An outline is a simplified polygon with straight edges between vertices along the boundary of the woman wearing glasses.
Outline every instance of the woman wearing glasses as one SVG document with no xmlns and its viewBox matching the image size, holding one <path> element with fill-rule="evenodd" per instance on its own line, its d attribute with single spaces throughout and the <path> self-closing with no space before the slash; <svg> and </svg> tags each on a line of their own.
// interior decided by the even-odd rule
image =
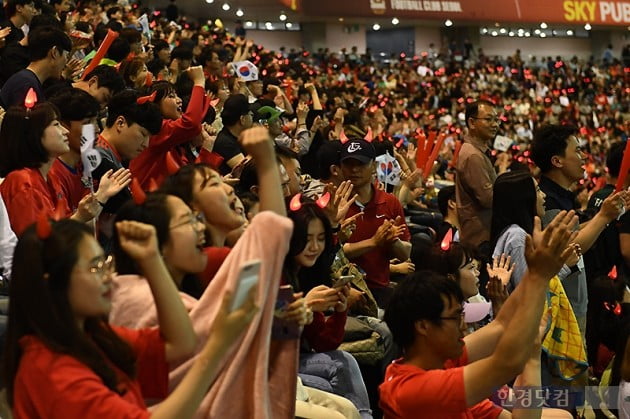
<svg viewBox="0 0 630 419">
<path fill-rule="evenodd" d="M 241 140 L 244 148 L 260 162 L 258 167 L 260 177 L 266 179 L 260 191 L 261 213 L 257 215 L 231 252 L 208 287 L 194 297 L 194 286 L 208 259 L 203 250 L 205 225 L 201 218 L 177 196 L 162 194 L 148 194 L 145 203 L 127 203 L 117 215 L 117 221 L 132 220 L 154 225 L 157 231 L 158 245 L 173 281 L 181 291 L 180 295 L 200 342 L 211 340 L 215 332 L 213 320 L 219 313 L 218 308 L 223 294 L 236 292 L 241 265 L 253 259 L 262 260 L 258 279 L 256 303 L 262 312 L 253 319 L 239 344 L 222 363 L 222 369 L 216 385 L 208 390 L 203 403 L 197 411 L 199 417 L 259 418 L 292 417 L 295 401 L 298 343 L 297 339 L 287 340 L 269 345 L 276 296 L 280 281 L 283 257 L 287 253 L 293 224 L 287 219 L 273 147 L 265 128 L 258 127 L 245 132 Z M 160 316 L 159 305 L 149 291 L 149 284 L 140 274 L 135 261 L 124 253 L 123 242 L 117 241 L 114 251 L 118 271 L 121 275 L 115 278 L 113 288 L 113 304 L 110 320 L 113 324 L 133 328 L 157 326 Z M 193 359 L 185 359 L 171 364 L 170 384 L 171 388 L 185 378 L 187 372 L 194 366 Z"/>
<path fill-rule="evenodd" d="M 153 296 L 159 315 L 159 328 L 135 330 L 112 326 L 106 320 L 111 307 L 112 294 L 113 260 L 106 257 L 87 225 L 71 220 L 65 220 L 52 224 L 43 217 L 38 223 L 27 228 L 16 246 L 10 292 L 11 299 L 4 366 L 8 400 L 12 407 L 15 418 L 73 418 L 94 417 L 105 418 L 192 417 L 219 372 L 220 361 L 256 313 L 253 293 L 245 305 L 229 314 L 230 297 L 225 298 L 213 325 L 213 336 L 204 344 L 192 369 L 168 398 L 168 365 L 187 358 L 196 347 L 196 338 L 189 319 L 158 248 L 155 228 L 146 224 L 128 221 L 116 223 L 116 229 L 120 247 L 143 275 Z M 163 399 L 162 403 L 149 414 L 144 401 L 147 397 Z"/>
</svg>

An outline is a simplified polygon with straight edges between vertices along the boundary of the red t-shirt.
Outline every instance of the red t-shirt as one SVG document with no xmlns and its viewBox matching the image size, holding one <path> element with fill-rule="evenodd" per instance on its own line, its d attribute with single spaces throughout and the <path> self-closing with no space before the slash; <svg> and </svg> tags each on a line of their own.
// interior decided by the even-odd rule
<svg viewBox="0 0 630 419">
<path fill-rule="evenodd" d="M 464 354 L 458 360 L 445 362 L 445 369 L 424 370 L 415 366 L 404 364 L 402 358 L 394 362 L 387 368 L 384 382 L 379 386 L 380 398 L 380 406 L 383 410 L 385 419 L 397 419 L 421 417 L 447 419 L 495 419 L 500 415 L 503 409 L 495 405 L 487 399 L 469 408 L 466 405 L 463 369 L 467 362 L 467 353 L 464 348 Z"/>
<path fill-rule="evenodd" d="M 204 248 L 204 253 L 206 253 L 208 260 L 204 271 L 199 277 L 200 281 L 204 290 L 212 280 L 229 254 L 232 248 L 226 247 L 215 247 L 211 246 Z"/>
<path fill-rule="evenodd" d="M 168 393 L 168 365 L 165 358 L 164 342 L 158 329 L 131 330 L 119 327 L 113 327 L 116 333 L 130 344 L 137 357 L 137 378 L 133 380 L 114 367 L 119 379 L 119 388 L 127 390 L 121 395 L 110 390 L 94 372 L 74 357 L 54 352 L 34 336 L 25 336 L 20 341 L 23 353 L 15 380 L 13 418 L 32 418 L 41 417 L 67 419 L 100 418 L 149 418 L 150 414 L 145 407 L 144 398 L 165 398 Z"/>
<path fill-rule="evenodd" d="M 6 207 L 12 229 L 17 236 L 21 235 L 23 231 L 37 220 L 42 212 L 52 218 L 65 218 L 71 216 L 72 214 L 62 190 L 57 183 L 55 178 L 49 174 L 46 181 L 38 168 L 25 168 L 10 172 L 0 186 L 0 192 Z"/>
<path fill-rule="evenodd" d="M 201 124 L 209 105 L 209 101 L 202 86 L 194 86 L 189 103 L 185 112 L 181 117 L 175 120 L 164 119 L 160 132 L 150 138 L 148 148 L 130 162 L 129 168 L 142 187 L 148 189 L 152 180 L 159 186 L 168 175 L 166 163 L 168 153 L 177 146 L 188 142 L 202 131 Z"/>
<path fill-rule="evenodd" d="M 67 200 L 70 208 L 72 212 L 75 212 L 81 199 L 89 193 L 90 189 L 85 186 L 81 178 L 82 174 L 80 170 L 72 168 L 59 159 L 56 159 L 53 164 L 48 175 L 54 177 L 56 181 Z"/>
<path fill-rule="evenodd" d="M 371 200 L 363 209 L 364 215 L 360 217 L 356 220 L 356 230 L 347 242 L 353 243 L 368 239 L 374 236 L 378 228 L 382 225 L 385 220 L 394 219 L 399 215 L 404 220 L 404 214 L 402 206 L 395 196 L 373 187 L 374 194 Z M 388 249 L 384 248 L 377 248 L 350 260 L 359 265 L 366 273 L 366 283 L 371 288 L 379 288 L 388 287 L 390 280 L 389 265 L 390 255 Z M 348 211 L 347 218 L 360 212 L 361 209 L 355 202 Z M 406 241 L 410 241 L 410 234 L 405 224 L 405 231 L 400 240 Z"/>
</svg>

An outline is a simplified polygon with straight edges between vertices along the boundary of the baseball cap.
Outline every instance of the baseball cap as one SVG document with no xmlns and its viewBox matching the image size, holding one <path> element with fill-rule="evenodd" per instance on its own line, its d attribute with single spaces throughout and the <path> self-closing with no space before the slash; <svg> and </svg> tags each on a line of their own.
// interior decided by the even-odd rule
<svg viewBox="0 0 630 419">
<path fill-rule="evenodd" d="M 282 114 L 284 112 L 274 107 L 268 106 L 262 106 L 256 111 L 255 116 L 256 121 L 266 120 L 270 122 L 278 119 Z"/>
<path fill-rule="evenodd" d="M 229 96 L 225 103 L 222 111 L 221 116 L 224 121 L 224 124 L 231 125 L 238 120 L 241 116 L 248 114 L 252 108 L 249 103 L 247 97 L 241 94 L 238 94 Z"/>
<path fill-rule="evenodd" d="M 344 144 L 340 156 L 340 161 L 342 162 L 348 159 L 355 159 L 365 164 L 370 162 L 374 160 L 376 156 L 376 152 L 374 146 L 370 143 L 362 139 L 353 139 Z"/>
</svg>

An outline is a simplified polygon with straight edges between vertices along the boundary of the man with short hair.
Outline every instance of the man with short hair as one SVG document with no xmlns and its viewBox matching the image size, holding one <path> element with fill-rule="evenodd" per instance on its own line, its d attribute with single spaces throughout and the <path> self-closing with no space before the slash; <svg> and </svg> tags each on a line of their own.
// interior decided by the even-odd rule
<svg viewBox="0 0 630 419">
<path fill-rule="evenodd" d="M 238 142 L 239 135 L 246 129 L 251 127 L 253 123 L 253 112 L 247 99 L 244 95 L 239 94 L 229 96 L 225 103 L 221 115 L 224 127 L 217 136 L 213 151 L 222 156 L 224 160 L 219 169 L 222 176 L 227 174 L 244 159 L 244 153 Z"/>
<path fill-rule="evenodd" d="M 572 227 L 578 222 L 573 212 L 560 214 L 543 233 L 538 222 L 532 236 L 527 238 L 526 255 L 529 269 L 523 280 L 507 300 L 493 322 L 464 337 L 466 309 L 462 307 L 463 295 L 457 282 L 431 272 L 417 272 L 399 284 L 394 292 L 384 318 L 393 335 L 394 340 L 403 350 L 403 357 L 388 366 L 384 383 L 380 387 L 380 404 L 387 418 L 409 418 L 419 416 L 430 418 L 517 418 L 518 406 L 511 413 L 493 404 L 488 398 L 493 392 L 520 374 L 514 385 L 522 390 L 540 388 L 540 325 L 550 280 L 562 266 L 572 251 L 569 245 Z M 540 417 L 540 409 L 537 413 L 531 405 L 529 412 Z"/>
<path fill-rule="evenodd" d="M 469 134 L 460 150 L 456 166 L 456 176 L 455 180 L 457 209 L 461 226 L 460 237 L 462 244 L 472 247 L 477 247 L 490 239 L 490 228 L 492 212 L 492 205 L 493 185 L 497 176 L 496 172 L 488 155 L 490 143 L 497 135 L 500 122 L 494 104 L 487 101 L 481 100 L 469 104 L 466 108 L 465 116 Z"/>
<path fill-rule="evenodd" d="M 353 193 L 358 195 L 348 212 L 347 217 L 363 212 L 356 220 L 356 230 L 344 245 L 343 249 L 348 259 L 361 267 L 366 273 L 366 282 L 380 307 L 386 306 L 392 291 L 390 284 L 389 262 L 393 257 L 405 262 L 411 253 L 410 234 L 405 222 L 403 209 L 396 197 L 374 186 L 372 182 L 376 168 L 375 164 L 376 152 L 372 144 L 362 139 L 354 139 L 344 144 L 340 156 L 341 171 L 345 180 L 350 180 L 353 186 Z"/>
<path fill-rule="evenodd" d="M 541 127 L 535 132 L 531 147 L 531 157 L 535 164 L 540 168 L 542 175 L 539 182 L 539 187 L 545 194 L 545 205 L 546 211 L 555 210 L 570 210 L 575 209 L 576 204 L 571 188 L 574 183 L 583 178 L 585 159 L 577 135 L 577 128 L 569 126 L 548 124 Z M 583 254 L 588 251 L 608 224 L 617 218 L 622 212 L 623 208 L 630 208 L 630 196 L 626 191 L 612 194 L 602 202 L 599 212 L 589 221 L 581 225 L 575 243 L 579 244 Z M 583 269 L 579 269 L 579 264 L 571 268 L 572 275 L 568 276 L 563 282 L 566 293 L 574 311 L 583 336 L 585 335 L 588 298 L 586 276 Z"/>
<path fill-rule="evenodd" d="M 9 78 L 0 91 L 0 106 L 6 109 L 14 105 L 23 104 L 28 90 L 33 87 L 39 101 L 45 100 L 43 88 L 43 83 L 50 78 L 59 78 L 66 64 L 68 55 L 72 47 L 72 43 L 68 35 L 58 28 L 50 27 L 41 27 L 29 36 L 29 51 L 31 55 L 31 61 L 27 67 Z"/>
<path fill-rule="evenodd" d="M 112 96 L 124 89 L 124 81 L 115 68 L 107 65 L 98 65 L 89 73 L 83 79 L 73 83 L 72 86 L 78 88 L 87 92 L 100 104 L 101 108 L 106 107 Z"/>
<path fill-rule="evenodd" d="M 18 42 L 25 37 L 22 27 L 30 24 L 31 20 L 37 13 L 34 0 L 8 0 L 5 5 L 5 9 L 7 14 L 8 19 L 0 25 L 3 28 L 8 26 L 12 29 L 5 38 L 5 46 Z"/>
</svg>

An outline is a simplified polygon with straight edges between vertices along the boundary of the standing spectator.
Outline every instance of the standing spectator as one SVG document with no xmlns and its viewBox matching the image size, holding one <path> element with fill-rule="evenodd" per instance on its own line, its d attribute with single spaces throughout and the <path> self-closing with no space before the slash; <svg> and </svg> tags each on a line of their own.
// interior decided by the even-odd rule
<svg viewBox="0 0 630 419">
<path fill-rule="evenodd" d="M 495 107 L 491 102 L 481 100 L 472 103 L 466 107 L 465 117 L 469 132 L 469 136 L 461 148 L 456 167 L 456 192 L 457 210 L 461 227 L 460 240 L 465 246 L 477 247 L 490 239 L 490 224 L 492 213 L 492 188 L 497 176 L 492 163 L 488 155 L 490 142 L 495 138 L 498 132 L 500 122 Z"/>
</svg>

